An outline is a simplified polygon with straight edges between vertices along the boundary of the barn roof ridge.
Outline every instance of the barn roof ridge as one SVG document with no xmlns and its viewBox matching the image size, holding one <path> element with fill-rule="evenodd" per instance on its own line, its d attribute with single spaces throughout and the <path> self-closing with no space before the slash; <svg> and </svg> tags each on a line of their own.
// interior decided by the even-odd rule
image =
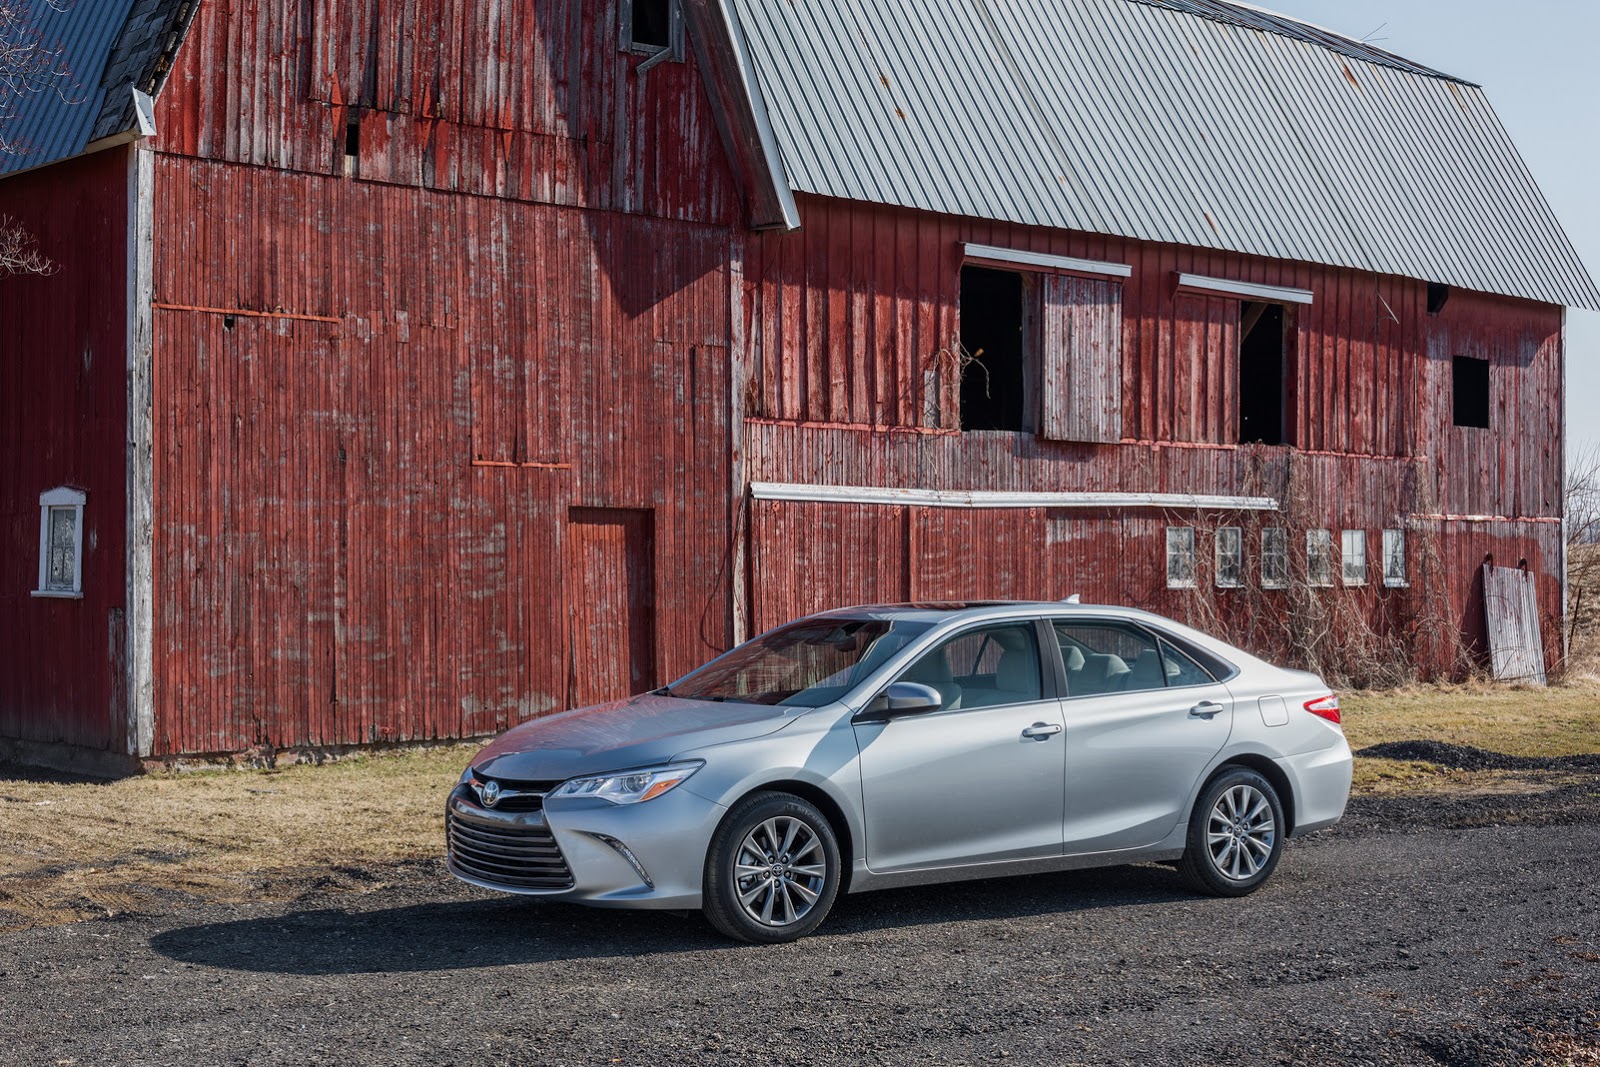
<svg viewBox="0 0 1600 1067">
<path fill-rule="evenodd" d="M 1327 27 L 1259 5 L 1236 0 L 1129 0 L 1134 2 L 1209 19 L 1231 25 L 1277 34 L 1334 51 L 1351 58 L 1386 66 L 1410 73 L 1452 81 L 1464 85 L 1478 87 L 1478 83 L 1430 67 Z"/>
</svg>

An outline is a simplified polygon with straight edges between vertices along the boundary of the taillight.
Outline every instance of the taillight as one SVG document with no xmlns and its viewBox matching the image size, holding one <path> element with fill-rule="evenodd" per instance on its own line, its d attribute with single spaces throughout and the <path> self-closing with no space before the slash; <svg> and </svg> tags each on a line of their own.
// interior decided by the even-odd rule
<svg viewBox="0 0 1600 1067">
<path fill-rule="evenodd" d="M 1342 724 L 1341 715 L 1338 697 L 1330 694 L 1324 697 L 1308 701 L 1304 705 L 1305 710 L 1335 724 Z"/>
</svg>

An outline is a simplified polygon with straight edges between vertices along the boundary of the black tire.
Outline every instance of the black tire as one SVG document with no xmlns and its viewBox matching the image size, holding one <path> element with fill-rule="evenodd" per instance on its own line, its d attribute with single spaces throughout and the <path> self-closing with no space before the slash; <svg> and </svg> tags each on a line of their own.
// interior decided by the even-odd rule
<svg viewBox="0 0 1600 1067">
<path fill-rule="evenodd" d="M 792 794 L 762 791 L 747 796 L 733 806 L 714 835 L 707 853 L 703 885 L 703 913 L 714 928 L 730 938 L 755 943 L 774 944 L 792 941 L 814 930 L 826 917 L 836 899 L 842 879 L 840 850 L 830 822 L 814 805 Z M 790 852 L 782 852 L 784 842 L 790 842 Z"/>
<path fill-rule="evenodd" d="M 1201 792 L 1190 819 L 1184 854 L 1177 867 L 1187 883 L 1198 892 L 1217 896 L 1240 897 L 1257 890 L 1273 872 L 1283 852 L 1286 825 L 1282 804 L 1273 785 L 1263 775 L 1244 767 L 1229 767 L 1213 778 Z"/>
</svg>

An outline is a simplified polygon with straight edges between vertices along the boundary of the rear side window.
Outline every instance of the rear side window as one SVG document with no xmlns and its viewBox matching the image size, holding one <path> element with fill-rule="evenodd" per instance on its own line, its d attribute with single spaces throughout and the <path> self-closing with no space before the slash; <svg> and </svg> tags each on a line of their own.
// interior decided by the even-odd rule
<svg viewBox="0 0 1600 1067">
<path fill-rule="evenodd" d="M 1141 691 L 1212 683 L 1215 677 L 1193 657 L 1170 642 L 1135 626 L 1112 622 L 1058 622 L 1053 625 L 1061 649 L 1069 698 Z"/>
<path fill-rule="evenodd" d="M 1053 625 L 1063 658 L 1068 698 L 1158 689 L 1166 685 L 1158 644 L 1152 636 L 1138 628 L 1110 622 L 1077 623 L 1059 622 Z"/>
</svg>

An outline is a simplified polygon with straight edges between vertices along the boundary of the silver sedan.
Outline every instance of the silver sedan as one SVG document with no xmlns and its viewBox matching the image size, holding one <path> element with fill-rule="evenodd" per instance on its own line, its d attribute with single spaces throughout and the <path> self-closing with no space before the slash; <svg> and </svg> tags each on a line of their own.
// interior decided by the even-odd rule
<svg viewBox="0 0 1600 1067">
<path fill-rule="evenodd" d="M 700 909 L 723 934 L 752 942 L 787 942 L 818 927 L 841 892 L 1147 861 L 1174 862 L 1194 889 L 1242 897 L 1270 877 L 1287 841 L 1339 820 L 1351 783 L 1351 753 L 1341 730 L 1338 700 L 1317 675 L 1279 668 L 1174 621 L 1135 610 L 1050 602 L 854 607 L 811 616 L 761 635 L 654 693 L 528 722 L 491 743 L 470 764 L 447 803 L 448 864 L 457 878 L 486 888 L 608 907 Z"/>
</svg>

